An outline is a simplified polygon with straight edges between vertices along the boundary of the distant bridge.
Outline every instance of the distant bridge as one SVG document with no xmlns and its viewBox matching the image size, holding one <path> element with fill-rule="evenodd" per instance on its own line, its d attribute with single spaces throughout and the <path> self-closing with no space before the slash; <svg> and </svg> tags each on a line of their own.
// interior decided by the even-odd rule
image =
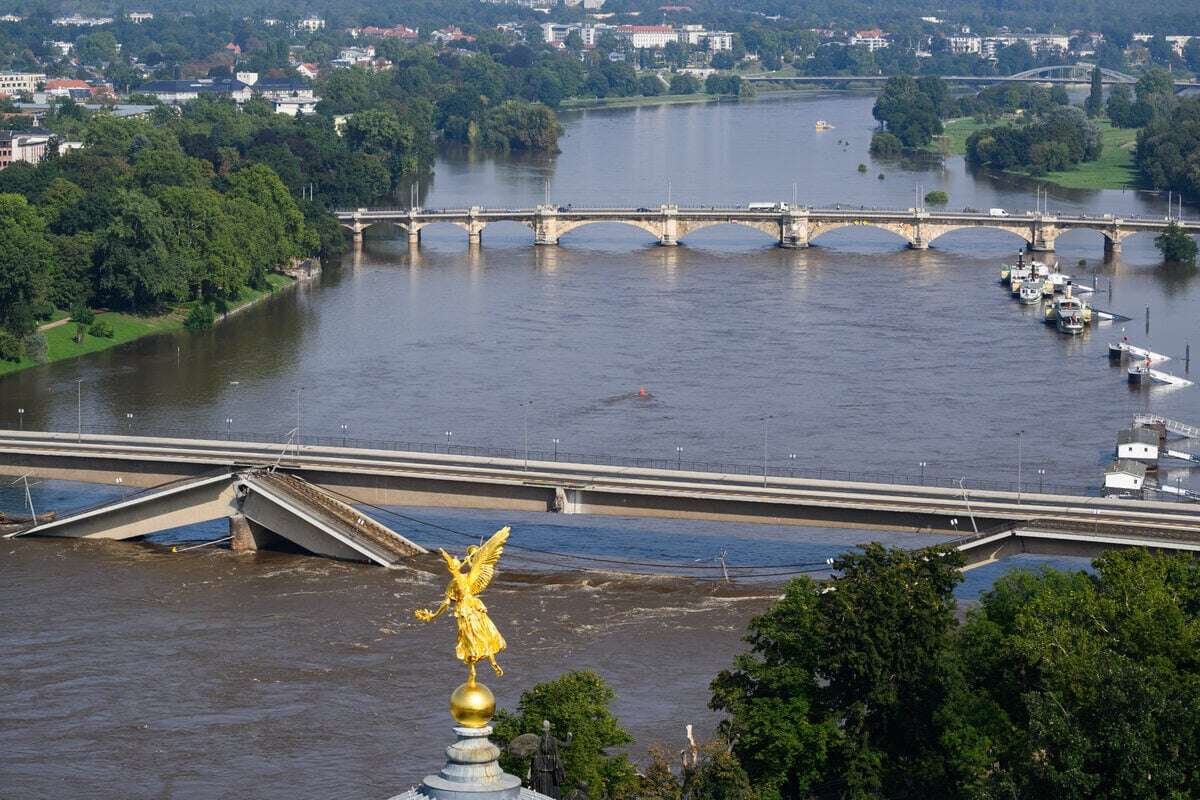
<svg viewBox="0 0 1200 800">
<path fill-rule="evenodd" d="M 419 244 L 423 228 L 436 224 L 452 224 L 467 231 L 469 244 L 480 245 L 484 229 L 492 223 L 513 222 L 531 228 L 535 245 L 556 245 L 565 234 L 585 226 L 606 223 L 627 225 L 646 231 L 662 246 L 675 246 L 690 233 L 717 225 L 738 225 L 763 232 L 784 248 L 803 248 L 825 233 L 850 226 L 869 226 L 892 232 L 914 249 L 927 249 L 934 240 L 950 232 L 967 229 L 993 229 L 1011 233 L 1023 239 L 1031 251 L 1053 251 L 1057 237 L 1070 230 L 1092 230 L 1103 236 L 1106 252 L 1116 252 L 1125 238 L 1137 232 L 1159 233 L 1169 224 L 1165 218 L 1122 218 L 1111 215 L 1095 216 L 1006 212 L 1002 215 L 970 211 L 932 211 L 925 209 L 872 209 L 792 207 L 782 204 L 769 209 L 738 207 L 683 207 L 665 204 L 656 208 L 583 208 L 541 205 L 531 209 L 495 209 L 476 206 L 467 209 L 361 208 L 334 212 L 340 224 L 352 233 L 356 245 L 361 244 L 364 232 L 373 225 L 391 224 L 407 234 L 409 244 Z M 1200 235 L 1200 221 L 1179 223 L 1187 232 Z"/>
<path fill-rule="evenodd" d="M 1200 553 L 1200 505 L 1056 494 L 848 480 L 818 480 L 765 475 L 395 450 L 193 439 L 10 431 L 0 431 L 0 474 L 156 488 L 98 509 L 40 525 L 27 533 L 125 539 L 174 526 L 236 514 L 317 554 L 368 559 L 389 566 L 421 549 L 355 512 L 346 502 L 523 511 L 905 530 L 949 535 L 959 531 L 981 532 L 953 543 L 974 567 L 1020 551 L 1092 556 L 1111 548 L 1138 547 L 1164 551 Z"/>
<path fill-rule="evenodd" d="M 918 77 L 940 77 L 944 82 L 976 86 L 1009 83 L 1023 83 L 1073 85 L 1090 83 L 1093 64 L 1080 62 L 1068 65 L 1043 66 L 1007 76 L 952 75 L 948 76 L 914 76 Z M 871 85 L 884 83 L 892 76 L 882 75 L 859 76 L 839 75 L 815 76 L 766 74 L 746 75 L 741 80 L 752 83 L 855 85 Z M 1135 84 L 1138 78 L 1121 72 L 1101 67 L 1101 83 L 1106 86 Z M 1200 87 L 1200 81 L 1190 80 L 1175 80 L 1174 85 L 1177 90 Z"/>
</svg>

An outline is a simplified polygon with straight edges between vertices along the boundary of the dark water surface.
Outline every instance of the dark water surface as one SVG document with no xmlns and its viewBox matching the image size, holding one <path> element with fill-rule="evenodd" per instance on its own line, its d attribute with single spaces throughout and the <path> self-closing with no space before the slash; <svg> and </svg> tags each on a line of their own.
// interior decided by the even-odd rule
<svg viewBox="0 0 1200 800">
<path fill-rule="evenodd" d="M 1118 430 L 1138 411 L 1200 421 L 1200 389 L 1131 391 L 1104 355 L 1113 326 L 1070 340 L 1041 325 L 996 284 L 998 266 L 1021 242 L 999 232 L 958 232 L 917 253 L 886 233 L 864 228 L 837 230 L 806 251 L 781 251 L 756 232 L 726 227 L 702 230 L 677 249 L 656 248 L 642 232 L 613 225 L 573 231 L 558 248 L 533 248 L 528 229 L 497 224 L 473 252 L 457 227 L 428 228 L 419 251 L 381 234 L 313 284 L 287 292 L 204 335 L 170 335 L 0 379 L 0 421 L 66 429 L 76 425 L 76 380 L 81 378 L 83 423 L 142 431 L 284 433 L 295 425 L 298 388 L 305 433 L 445 443 L 513 448 L 550 449 L 556 437 L 562 452 L 762 463 L 764 418 L 770 466 L 917 473 L 922 460 L 931 475 L 1015 481 L 1020 446 L 1025 485 L 1097 486 Z M 21 540 L 0 546 L 0 797 L 387 797 L 436 767 L 449 734 L 443 699 L 459 679 L 450 624 L 417 626 L 410 611 L 436 601 L 443 580 L 416 569 L 396 572 L 279 554 L 240 557 L 214 547 L 170 555 L 163 543 L 212 540 L 224 530 L 213 526 L 170 533 L 147 545 Z M 424 192 L 426 206 L 559 204 L 654 205 L 671 199 L 684 204 L 790 200 L 794 181 L 803 203 L 910 207 L 916 184 L 948 192 L 952 206 L 1032 208 L 1032 183 L 971 173 L 959 158 L 942 167 L 873 162 L 866 156 L 872 98 L 859 95 L 817 95 L 757 102 L 582 112 L 568 116 L 561 154 L 554 158 L 445 156 Z M 706 683 L 732 659 L 749 616 L 765 607 L 773 589 L 584 573 L 502 581 L 487 600 L 513 650 L 501 660 L 511 673 L 490 683 L 502 704 L 513 704 L 521 689 L 570 668 L 595 667 L 617 688 L 619 714 L 643 745 L 666 739 L 676 748 L 687 721 L 711 730 Z M 480 537 L 511 521 L 514 544 L 621 559 L 714 565 L 723 552 L 732 564 L 816 562 L 879 534 L 853 531 L 417 510 L 412 524 L 384 520 L 427 544 L 461 548 L 467 540 L 421 521 Z M 1196 274 L 1161 268 L 1149 236 L 1133 237 L 1118 260 L 1105 262 L 1098 233 L 1061 236 L 1058 257 L 1071 273 L 1099 272 L 1096 304 L 1128 314 L 1132 340 L 1177 356 L 1200 339 Z M 1051 191 L 1050 210 L 1163 214 L 1166 200 L 1135 192 Z M 79 507 L 120 489 L 49 483 L 32 488 L 38 509 Z M 969 600 L 1010 565 L 972 572 L 959 595 Z M 4 486 L 0 510 L 20 511 L 24 495 Z M 514 571 L 547 569 L 514 553 Z M 818 135 L 818 117 L 836 127 Z M 897 535 L 898 545 L 929 540 Z"/>
</svg>

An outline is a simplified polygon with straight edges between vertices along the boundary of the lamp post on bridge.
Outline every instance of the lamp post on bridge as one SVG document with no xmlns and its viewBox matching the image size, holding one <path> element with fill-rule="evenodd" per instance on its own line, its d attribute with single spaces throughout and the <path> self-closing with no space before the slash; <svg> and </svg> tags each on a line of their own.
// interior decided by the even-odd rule
<svg viewBox="0 0 1200 800">
<path fill-rule="evenodd" d="M 533 400 L 527 400 L 522 403 L 523 415 L 524 441 L 524 470 L 528 471 L 529 453 L 529 441 L 528 418 L 529 407 L 533 404 Z"/>
<path fill-rule="evenodd" d="M 927 466 L 927 461 L 920 461 L 919 466 L 921 470 L 921 485 L 924 486 L 925 484 L 925 470 Z"/>
<path fill-rule="evenodd" d="M 768 421 L 773 419 L 773 415 L 768 415 L 762 418 L 763 426 L 763 486 L 766 487 L 767 483 L 768 438 Z"/>
<path fill-rule="evenodd" d="M 1022 481 L 1022 442 L 1024 431 L 1023 429 L 1016 432 L 1018 447 L 1018 464 L 1017 487 L 1017 502 L 1021 503 Z"/>
<path fill-rule="evenodd" d="M 134 416 L 133 412 L 127 412 L 125 416 L 127 424 L 127 434 L 130 435 L 132 434 L 132 427 Z"/>
<path fill-rule="evenodd" d="M 226 416 L 225 420 L 227 427 L 227 441 L 231 440 L 231 433 L 233 418 Z"/>
<path fill-rule="evenodd" d="M 1038 468 L 1037 473 L 1039 477 L 1039 494 L 1044 493 L 1044 478 L 1046 471 L 1044 468 Z"/>
<path fill-rule="evenodd" d="M 551 441 L 552 441 L 553 445 L 553 460 L 557 462 L 557 450 L 560 439 L 557 437 L 553 437 Z"/>
<path fill-rule="evenodd" d="M 23 431 L 23 417 L 26 410 L 22 407 L 18 407 L 19 423 L 19 430 Z"/>
<path fill-rule="evenodd" d="M 82 434 L 82 422 L 81 399 L 81 394 L 82 378 L 76 379 L 77 387 L 77 443 L 81 442 Z"/>
<path fill-rule="evenodd" d="M 444 433 L 446 441 L 446 448 L 448 455 L 450 451 L 450 445 L 453 434 L 453 431 L 447 429 Z"/>
<path fill-rule="evenodd" d="M 677 471 L 681 471 L 681 464 L 682 454 L 685 449 L 681 446 L 676 446 L 675 450 L 677 455 Z"/>
<path fill-rule="evenodd" d="M 341 423 L 339 426 L 342 436 L 342 445 L 345 449 L 347 442 L 347 437 L 349 426 L 347 423 Z"/>
</svg>

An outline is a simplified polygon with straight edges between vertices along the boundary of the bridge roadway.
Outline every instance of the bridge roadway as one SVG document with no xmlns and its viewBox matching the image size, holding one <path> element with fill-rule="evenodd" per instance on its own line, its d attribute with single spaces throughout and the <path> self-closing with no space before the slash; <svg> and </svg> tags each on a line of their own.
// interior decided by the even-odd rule
<svg viewBox="0 0 1200 800">
<path fill-rule="evenodd" d="M 492 509 L 496 511 L 552 511 L 566 513 L 848 527 L 954 535 L 981 531 L 957 544 L 977 564 L 1018 551 L 1092 555 L 1111 547 L 1142 546 L 1155 549 L 1200 552 L 1200 505 L 1065 495 L 953 489 L 926 486 L 754 476 L 415 452 L 209 440 L 0 431 L 0 473 L 62 480 L 149 487 L 218 470 L 238 471 L 278 464 L 278 468 L 354 502 L 382 505 Z"/>
<path fill-rule="evenodd" d="M 800 248 L 809 246 L 815 238 L 834 230 L 854 226 L 869 226 L 893 232 L 915 249 L 927 249 L 936 238 L 963 229 L 993 229 L 1009 232 L 1023 239 L 1030 251 L 1053 252 L 1056 239 L 1065 232 L 1079 229 L 1095 231 L 1103 237 L 1106 252 L 1118 251 L 1124 238 L 1139 232 L 1159 233 L 1169 224 L 1166 218 L 1124 218 L 1112 215 L 1097 216 L 1010 212 L 1000 215 L 971 211 L 931 211 L 923 208 L 897 209 L 778 207 L 766 210 L 743 207 L 683 207 L 665 204 L 656 208 L 595 208 L 543 205 L 528 209 L 498 209 L 475 206 L 467 209 L 361 208 L 334 212 L 340 224 L 351 232 L 358 247 L 367 228 L 379 224 L 392 224 L 406 233 L 410 244 L 419 244 L 423 228 L 436 224 L 453 224 L 467 231 L 469 244 L 480 245 L 484 228 L 493 223 L 513 222 L 533 229 L 535 245 L 557 245 L 563 235 L 583 226 L 606 223 L 627 225 L 649 232 L 662 246 L 673 246 L 690 233 L 717 225 L 739 225 L 760 231 L 775 239 L 780 247 Z M 1200 234 L 1200 221 L 1185 221 L 1178 223 L 1190 234 Z"/>
<path fill-rule="evenodd" d="M 886 83 L 890 76 L 883 75 L 863 76 L 841 76 L 835 75 L 817 76 L 760 74 L 743 76 L 742 80 L 749 83 L 812 84 L 840 85 L 845 84 L 873 85 Z M 1022 83 L 1068 85 L 1084 85 L 1089 83 L 1089 77 L 1064 77 L 1052 75 L 1041 76 L 1032 75 L 994 76 L 950 75 L 940 77 L 946 83 L 969 85 L 993 85 L 1011 83 Z M 1132 85 L 1137 79 L 1102 75 L 1102 85 Z M 1177 90 L 1200 87 L 1200 81 L 1177 80 L 1173 83 Z"/>
</svg>

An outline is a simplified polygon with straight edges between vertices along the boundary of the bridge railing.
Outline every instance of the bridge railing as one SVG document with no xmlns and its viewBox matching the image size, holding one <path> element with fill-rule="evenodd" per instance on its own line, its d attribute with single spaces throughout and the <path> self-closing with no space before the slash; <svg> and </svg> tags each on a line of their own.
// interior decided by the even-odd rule
<svg viewBox="0 0 1200 800">
<path fill-rule="evenodd" d="M 457 456 L 557 463 L 691 472 L 759 478 L 764 478 L 764 464 L 723 460 L 702 460 L 693 458 L 600 454 L 556 449 L 464 445 L 453 443 L 357 437 L 330 433 L 302 435 L 299 447 L 335 447 Z M 777 462 L 766 464 L 766 477 L 904 485 L 972 491 L 1017 492 L 1018 486 L 1015 480 L 960 477 L 894 470 L 852 470 L 798 463 L 782 465 Z M 297 443 L 286 434 L 256 431 L 180 429 L 176 428 L 110 425 L 84 425 L 81 433 L 108 436 L 139 436 L 264 444 L 276 446 L 279 454 L 294 455 Z M 1032 480 L 1026 479 L 1019 488 L 1024 492 L 1084 496 L 1100 496 L 1099 486 Z M 77 428 L 37 431 L 71 435 L 78 433 Z M 16 426 L 7 423 L 4 428 L 16 431 Z"/>
</svg>

